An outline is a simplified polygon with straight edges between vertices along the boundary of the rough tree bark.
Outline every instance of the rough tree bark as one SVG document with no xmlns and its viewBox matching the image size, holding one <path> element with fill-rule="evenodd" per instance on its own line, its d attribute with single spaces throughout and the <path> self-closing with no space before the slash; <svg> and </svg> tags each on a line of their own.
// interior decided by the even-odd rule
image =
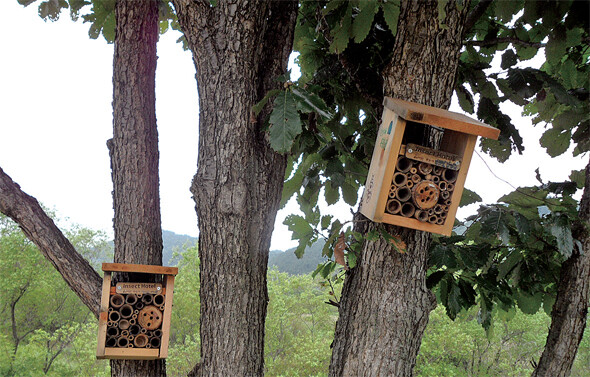
<svg viewBox="0 0 590 377">
<path fill-rule="evenodd" d="M 566 377 L 570 375 L 571 369 L 586 327 L 589 298 L 590 276 L 590 161 L 585 170 L 585 185 L 579 208 L 579 222 L 574 229 L 574 237 L 581 241 L 583 245 L 583 254 L 575 250 L 572 255 L 562 266 L 556 300 L 553 307 L 551 315 L 552 320 L 544 350 L 532 376 L 537 377 Z"/>
<path fill-rule="evenodd" d="M 113 183 L 115 252 L 113 260 L 117 263 L 128 263 L 162 265 L 162 237 L 159 192 L 158 162 L 159 158 L 155 111 L 155 92 L 156 46 L 159 34 L 158 23 L 158 0 L 118 0 L 115 8 L 116 20 L 116 28 L 113 81 L 113 138 L 107 142 L 110 151 Z M 111 360 L 111 375 L 128 377 L 165 376 L 165 360 L 144 361 L 130 360 Z M 127 281 L 134 278 L 126 274 L 117 274 L 114 279 L 120 281 Z"/>
<path fill-rule="evenodd" d="M 400 245 L 405 244 L 405 252 L 401 253 L 384 239 L 373 242 L 365 241 L 357 266 L 348 273 L 343 288 L 329 374 L 333 376 L 411 376 L 429 314 L 436 304 L 434 296 L 426 287 L 427 254 L 431 238 L 429 233 L 391 226 L 385 226 L 386 230 L 400 240 Z M 385 95 L 446 109 L 451 101 L 462 40 L 463 25 L 467 15 L 468 3 L 458 8 L 456 2 L 448 2 L 443 26 L 438 22 L 437 2 L 408 0 L 401 3 L 401 10 L 392 60 L 383 72 L 384 88 Z M 380 225 L 360 221 L 358 230 L 366 232 Z"/>
<path fill-rule="evenodd" d="M 269 109 L 256 119 L 251 110 L 253 105 L 263 97 L 266 91 L 279 85 L 272 79 L 285 72 L 291 49 L 298 2 L 288 1 L 220 1 L 213 7 L 206 1 L 175 0 L 174 4 L 183 31 L 194 58 L 200 105 L 198 170 L 191 187 L 199 220 L 199 247 L 201 282 L 201 361 L 191 375 L 263 376 L 264 326 L 267 304 L 266 275 L 269 246 L 283 183 L 286 157 L 273 152 L 265 138 L 263 120 Z"/>
</svg>

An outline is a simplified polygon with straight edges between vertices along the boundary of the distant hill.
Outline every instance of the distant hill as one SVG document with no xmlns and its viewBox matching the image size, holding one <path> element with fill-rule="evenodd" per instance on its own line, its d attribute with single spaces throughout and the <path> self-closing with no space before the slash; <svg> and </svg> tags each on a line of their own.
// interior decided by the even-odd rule
<svg viewBox="0 0 590 377">
<path fill-rule="evenodd" d="M 326 258 L 322 256 L 322 249 L 325 243 L 325 240 L 319 240 L 311 246 L 306 249 L 302 258 L 298 259 L 294 253 L 295 248 L 288 249 L 284 252 L 274 250 L 270 252 L 268 264 L 269 268 L 276 266 L 279 271 L 295 275 L 298 274 L 305 274 L 313 272 L 320 263 L 324 262 Z"/>
<path fill-rule="evenodd" d="M 298 274 L 305 274 L 313 272 L 316 268 L 318 264 L 323 262 L 326 258 L 322 256 L 322 251 L 325 241 L 321 240 L 306 249 L 302 258 L 298 259 L 294 253 L 295 247 L 285 251 L 277 250 L 271 250 L 269 254 L 269 260 L 268 264 L 269 268 L 276 267 L 280 271 L 295 275 Z M 198 242 L 198 238 L 177 234 L 171 231 L 163 230 L 162 234 L 163 238 L 163 265 L 168 266 L 177 266 L 179 259 L 186 248 L 195 246 Z M 100 255 L 102 260 L 108 262 L 112 262 L 112 252 L 113 242 L 109 242 L 111 248 L 108 253 L 110 257 L 106 255 Z M 172 258 L 175 252 L 179 253 L 178 257 Z"/>
<path fill-rule="evenodd" d="M 196 245 L 198 240 L 197 238 L 186 235 L 180 235 L 170 231 L 164 230 L 162 231 L 163 243 L 163 252 L 162 259 L 163 265 L 168 266 L 176 266 L 178 262 L 177 258 L 172 259 L 173 253 L 177 251 L 181 254 L 187 247 L 192 247 Z"/>
<path fill-rule="evenodd" d="M 172 258 L 175 251 L 181 254 L 188 247 L 192 247 L 197 244 L 198 238 L 193 237 L 186 235 L 177 234 L 171 231 L 164 230 L 162 231 L 163 243 L 163 249 L 162 262 L 164 266 L 176 266 L 178 263 L 178 258 Z M 109 242 L 110 249 L 98 257 L 99 261 L 112 262 L 114 245 L 113 241 Z"/>
</svg>

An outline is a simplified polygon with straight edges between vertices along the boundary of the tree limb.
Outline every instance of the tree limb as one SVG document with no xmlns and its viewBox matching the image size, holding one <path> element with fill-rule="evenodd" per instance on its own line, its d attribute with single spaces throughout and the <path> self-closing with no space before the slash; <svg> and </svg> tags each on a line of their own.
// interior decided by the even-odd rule
<svg viewBox="0 0 590 377">
<path fill-rule="evenodd" d="M 492 2 L 492 0 L 481 0 L 471 11 L 467 16 L 467 18 L 463 27 L 463 32 L 464 34 L 470 31 L 475 24 L 481 17 L 485 12 L 489 6 Z"/>
<path fill-rule="evenodd" d="M 43 210 L 36 199 L 23 192 L 17 184 L 0 168 L 0 211 L 16 222 L 31 241 L 38 247 L 45 258 L 51 262 L 64 279 L 68 285 L 79 297 L 86 306 L 97 316 L 99 311 L 102 280 L 98 274 L 82 256 L 76 251 L 74 247 L 58 228 L 53 221 Z"/>
<path fill-rule="evenodd" d="M 494 46 L 503 43 L 510 43 L 527 47 L 533 47 L 538 48 L 545 47 L 546 44 L 539 42 L 534 42 L 524 41 L 517 38 L 511 37 L 501 37 L 492 39 L 479 41 L 477 40 L 466 41 L 464 45 L 484 47 Z"/>
</svg>

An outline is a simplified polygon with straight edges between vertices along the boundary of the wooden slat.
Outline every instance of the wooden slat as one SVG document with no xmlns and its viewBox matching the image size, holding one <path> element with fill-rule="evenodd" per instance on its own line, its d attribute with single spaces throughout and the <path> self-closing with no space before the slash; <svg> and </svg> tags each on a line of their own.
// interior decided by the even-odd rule
<svg viewBox="0 0 590 377">
<path fill-rule="evenodd" d="M 151 265 L 130 264 L 114 263 L 103 263 L 102 266 L 103 271 L 124 272 L 148 273 L 157 274 L 175 275 L 179 272 L 177 267 L 171 267 Z"/>
<path fill-rule="evenodd" d="M 386 213 L 383 216 L 383 222 L 386 223 L 400 226 L 434 233 L 449 236 L 451 233 L 451 231 L 446 229 L 447 228 L 446 223 L 443 225 L 439 225 L 426 222 L 422 222 L 414 218 L 410 218 Z M 454 219 L 450 221 L 452 231 L 452 226 Z M 447 217 L 447 223 L 451 217 Z"/>
<path fill-rule="evenodd" d="M 110 297 L 111 273 L 109 272 L 105 272 L 103 280 L 101 300 L 100 308 L 99 313 L 98 336 L 97 343 L 97 352 L 96 354 L 97 358 L 104 356 L 105 352 L 106 333 L 107 329 L 108 315 L 108 309 Z"/>
<path fill-rule="evenodd" d="M 159 355 L 159 349 L 131 348 L 113 348 L 109 347 L 105 349 L 104 356 L 99 358 L 118 359 L 141 360 L 150 360 L 157 359 Z"/>
<path fill-rule="evenodd" d="M 173 297 L 174 280 L 174 276 L 166 276 L 166 285 L 167 293 L 165 297 L 165 304 L 164 313 L 162 325 L 162 335 L 160 349 L 160 358 L 166 358 L 168 354 L 168 350 L 170 330 L 171 313 L 172 309 Z"/>
<path fill-rule="evenodd" d="M 115 285 L 114 287 L 113 285 L 110 289 L 110 294 L 113 295 L 117 293 Z M 165 295 L 166 293 L 166 288 L 164 287 L 162 287 L 162 289 L 160 293 L 160 294 Z"/>
<path fill-rule="evenodd" d="M 465 150 L 463 157 L 463 162 L 458 174 L 453 193 L 451 197 L 451 204 L 448 211 L 447 222 L 451 219 L 451 223 L 448 226 L 448 235 L 450 235 L 461 198 L 466 178 L 474 150 L 477 140 L 477 136 L 473 135 L 467 135 Z"/>
<path fill-rule="evenodd" d="M 453 130 L 468 134 L 482 136 L 487 138 L 498 139 L 500 131 L 496 128 L 462 114 L 420 104 L 405 101 L 388 97 L 385 97 L 383 105 L 393 111 L 406 120 L 430 125 Z"/>
<path fill-rule="evenodd" d="M 405 128 L 405 121 L 397 116 L 394 112 L 384 108 L 382 119 L 382 123 L 379 130 L 366 183 L 365 188 L 361 201 L 360 211 L 368 218 L 377 222 L 381 222 L 381 215 L 384 211 L 385 204 L 383 196 L 386 190 L 388 194 L 393 172 L 391 164 L 393 158 L 393 167 L 397 159 L 397 152 L 399 149 Z"/>
</svg>

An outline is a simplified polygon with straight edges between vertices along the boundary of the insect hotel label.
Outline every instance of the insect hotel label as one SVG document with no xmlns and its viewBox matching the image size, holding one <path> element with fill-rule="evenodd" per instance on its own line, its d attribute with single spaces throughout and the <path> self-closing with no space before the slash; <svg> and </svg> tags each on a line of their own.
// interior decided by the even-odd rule
<svg viewBox="0 0 590 377">
<path fill-rule="evenodd" d="M 134 293 L 139 294 L 144 293 L 153 294 L 157 294 L 162 292 L 162 284 L 156 283 L 117 283 L 116 288 L 116 292 L 123 294 Z"/>
</svg>

